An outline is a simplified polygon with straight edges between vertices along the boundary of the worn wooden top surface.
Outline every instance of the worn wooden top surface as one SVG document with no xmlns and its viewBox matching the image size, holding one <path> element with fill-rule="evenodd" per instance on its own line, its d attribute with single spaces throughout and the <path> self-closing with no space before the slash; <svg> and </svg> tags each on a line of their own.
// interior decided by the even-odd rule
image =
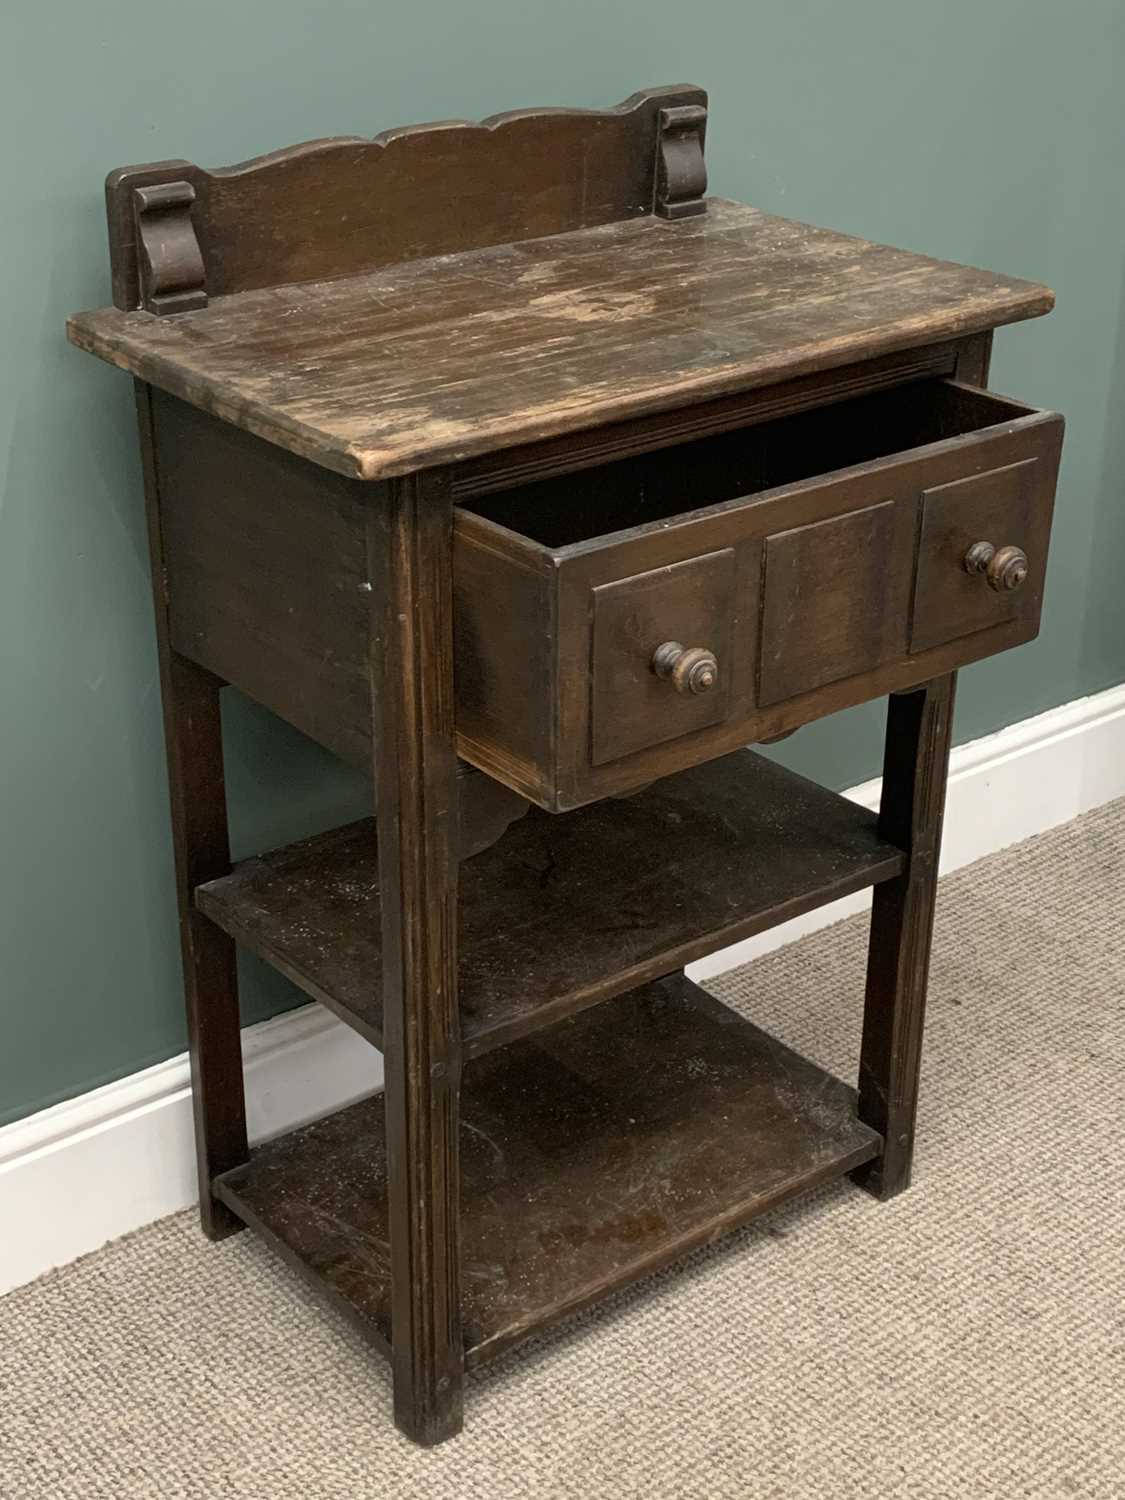
<svg viewBox="0 0 1125 1500">
<path fill-rule="evenodd" d="M 676 222 L 647 217 L 504 246 L 410 262 L 359 276 L 252 291 L 215 299 L 204 309 L 168 317 L 111 308 L 78 314 L 67 325 L 72 342 L 192 403 L 349 477 L 373 480 L 689 403 L 1044 314 L 1055 300 L 1045 286 L 933 259 L 772 216 L 738 203 L 711 198 L 707 214 Z"/>
</svg>

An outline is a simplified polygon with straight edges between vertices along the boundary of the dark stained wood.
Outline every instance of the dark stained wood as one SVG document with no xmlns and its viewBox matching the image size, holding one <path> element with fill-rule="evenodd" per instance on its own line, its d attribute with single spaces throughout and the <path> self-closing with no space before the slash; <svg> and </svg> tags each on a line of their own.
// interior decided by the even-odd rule
<svg viewBox="0 0 1125 1500">
<path fill-rule="evenodd" d="M 905 499 L 890 500 L 796 528 L 770 534 L 765 538 L 762 592 L 762 634 L 759 670 L 759 703 L 766 706 L 811 691 L 826 684 L 872 670 L 906 654 L 906 621 L 910 602 L 916 509 Z"/>
<path fill-rule="evenodd" d="M 682 104 L 660 109 L 658 117 L 659 129 L 655 212 L 664 219 L 680 219 L 706 212 L 707 171 L 704 156 L 704 145 L 707 115 L 706 106 Z"/>
<path fill-rule="evenodd" d="M 1038 620 L 1041 610 L 1062 432 L 1059 424 L 1059 443 L 1050 451 L 923 491 L 916 585 L 910 641 L 911 650 L 917 653 L 940 641 L 989 628 L 998 622 L 1019 619 Z M 965 562 L 971 549 L 985 541 L 997 554 L 1006 546 L 1018 547 L 1027 561 L 1026 577 L 1011 591 L 990 587 L 987 570 L 969 572 Z"/>
<path fill-rule="evenodd" d="M 474 1055 L 828 901 L 900 873 L 903 855 L 875 834 L 875 817 L 864 809 L 745 750 L 716 763 L 678 774 L 627 800 L 610 800 L 561 818 L 532 811 L 492 848 L 460 867 L 460 1001 L 465 1055 Z M 378 884 L 372 824 L 364 822 L 240 863 L 230 877 L 201 887 L 196 896 L 201 910 L 378 1045 L 382 1036 Z"/>
<path fill-rule="evenodd" d="M 763 214 L 741 205 L 711 198 L 708 213 L 670 224 L 653 216 L 396 266 L 363 275 L 214 297 L 207 309 L 166 318 L 115 309 L 77 315 L 67 325 L 74 343 L 233 423 L 349 476 L 375 479 L 661 411 L 972 333 L 1047 312 L 1054 299 L 1045 287 L 931 259 Z"/>
<path fill-rule="evenodd" d="M 564 810 L 625 791 L 745 743 L 770 739 L 828 712 L 912 685 L 1035 636 L 1063 425 L 1060 417 L 950 382 L 917 382 L 640 457 L 475 497 L 457 510 L 457 680 L 473 686 L 458 702 L 460 754 L 549 810 Z M 910 640 L 920 496 L 957 486 L 958 514 L 968 526 L 978 504 L 989 525 L 1006 518 L 990 505 L 991 473 L 1030 461 L 1036 478 L 1022 493 L 1027 523 L 1009 539 L 1026 538 L 1037 570 L 1012 605 L 967 573 L 942 527 L 927 527 L 920 561 L 917 636 Z M 717 694 L 687 700 L 652 671 L 653 653 L 669 639 L 714 652 L 722 670 Z"/>
<path fill-rule="evenodd" d="M 501 492 L 463 499 L 459 510 L 484 516 L 553 553 L 573 548 L 592 552 L 619 541 L 618 533 L 630 533 L 630 540 L 645 527 L 694 516 L 711 508 L 785 489 L 827 486 L 842 470 L 939 460 L 947 444 L 955 454 L 983 438 L 1002 436 L 1028 418 L 1042 422 L 1047 414 L 1013 399 L 948 380 L 914 380 L 801 410 L 762 415 L 742 428 L 560 476 L 505 487 Z M 881 469 L 871 468 L 862 476 L 869 492 L 883 484 Z M 515 555 L 528 556 L 528 549 L 509 542 Z M 863 501 L 867 506 L 884 497 L 868 492 Z"/>
<path fill-rule="evenodd" d="M 730 694 L 731 642 L 740 625 L 735 552 L 730 547 L 598 586 L 592 590 L 591 759 L 595 766 L 722 721 L 727 716 Z M 671 672 L 663 678 L 655 669 L 658 650 L 675 641 L 689 651 L 696 647 L 710 652 L 716 663 L 713 685 L 705 692 L 676 692 Z"/>
<path fill-rule="evenodd" d="M 909 349 L 691 405 L 652 416 L 610 422 L 597 427 L 500 450 L 458 463 L 453 475 L 454 497 L 461 502 L 490 492 L 647 453 L 841 401 L 916 380 L 954 375 L 967 362 L 978 341 L 975 337 Z"/>
<path fill-rule="evenodd" d="M 140 301 L 145 310 L 160 315 L 169 315 L 206 307 L 205 272 L 201 251 L 191 222 L 191 209 L 195 199 L 194 188 L 183 180 L 140 186 L 132 193 L 136 225 Z"/>
<path fill-rule="evenodd" d="M 946 785 L 952 730 L 955 677 L 952 673 L 912 693 L 892 696 L 889 705 L 879 824 L 881 835 L 907 852 L 908 862 L 902 875 L 875 888 L 872 914 L 859 1086 L 859 1116 L 879 1132 L 885 1142 L 883 1154 L 858 1172 L 856 1179 L 878 1198 L 889 1198 L 909 1186 L 914 1143 L 919 1074 Z"/>
<path fill-rule="evenodd" d="M 152 400 L 161 472 L 171 637 L 176 649 L 232 684 L 347 760 L 367 766 L 371 755 L 371 709 L 366 657 L 371 591 L 365 538 L 367 489 L 319 469 L 158 391 Z M 371 486 L 371 497 L 386 505 L 385 486 Z"/>
<path fill-rule="evenodd" d="M 842 1173 L 879 1151 L 879 1136 L 856 1120 L 853 1092 L 678 976 L 653 984 L 471 1065 L 466 1071 L 462 1113 L 462 1315 L 468 1363 L 490 1359 L 534 1331 L 734 1228 L 793 1194 Z M 381 1099 L 362 1102 L 257 1150 L 250 1166 L 225 1175 L 216 1186 L 221 1196 L 335 1299 L 379 1346 L 391 1343 L 385 1137 Z"/>
<path fill-rule="evenodd" d="M 553 763 L 556 732 L 553 716 L 544 707 L 544 688 L 555 679 L 556 643 L 555 604 L 547 557 L 529 557 L 516 538 L 514 546 L 500 531 L 466 545 L 463 514 L 455 514 L 455 677 L 457 700 L 457 741 L 460 754 L 470 761 L 487 766 L 491 774 L 534 801 L 544 781 L 544 769 Z M 502 593 L 503 627 L 496 629 L 497 589 Z"/>
<path fill-rule="evenodd" d="M 372 139 L 350 136 L 311 141 L 212 172 L 181 160 L 121 168 L 108 176 L 106 190 L 115 307 L 126 310 L 141 307 L 145 289 L 132 223 L 136 196 L 174 183 L 194 194 L 192 216 L 206 290 L 212 299 L 258 288 L 344 277 L 403 262 L 571 231 L 661 211 L 698 199 L 707 183 L 701 157 L 707 95 L 692 84 L 644 89 L 610 110 L 523 109 L 475 122 L 451 120 L 387 130 Z"/>
<path fill-rule="evenodd" d="M 458 822 L 455 848 L 458 860 L 470 859 L 495 844 L 513 823 L 527 814 L 532 804 L 504 785 L 459 761 L 457 768 L 457 796 Z"/>
<path fill-rule="evenodd" d="M 704 199 L 705 94 L 689 86 L 647 91 L 606 112 L 541 111 L 316 142 L 213 173 L 180 160 L 121 170 L 107 184 L 115 308 L 73 317 L 71 340 L 138 376 L 174 825 L 204 1224 L 215 1235 L 249 1221 L 392 1354 L 397 1423 L 423 1444 L 459 1429 L 464 1368 L 812 1183 L 848 1171 L 880 1197 L 908 1184 L 955 669 L 1037 632 L 1062 420 L 985 392 L 993 328 L 1050 310 L 1050 290 Z M 870 883 L 875 888 L 859 1097 L 671 973 L 693 958 Z M 246 943 L 386 1050 L 387 1093 L 247 1155 L 232 938 Z M 379 818 L 229 869 L 218 697 L 227 680 L 374 774 Z M 741 750 L 837 709 L 900 689 L 890 706 L 880 818 Z"/>
<path fill-rule="evenodd" d="M 459 1115 L 461 1036 L 457 991 L 457 794 L 452 667 L 452 504 L 447 482 L 423 475 L 393 483 L 386 505 L 371 510 L 366 542 L 371 582 L 370 674 L 374 729 L 380 904 L 367 909 L 371 937 L 379 933 L 380 972 L 369 979 L 381 999 L 386 1069 L 386 1125 L 395 1421 L 418 1443 L 430 1445 L 459 1431 L 462 1421 L 463 1349 L 460 1323 L 459 1187 Z"/>
<path fill-rule="evenodd" d="M 157 642 L 160 669 L 187 1023 L 201 1222 L 207 1237 L 220 1240 L 243 1226 L 211 1192 L 213 1177 L 245 1161 L 248 1156 L 235 951 L 231 938 L 195 907 L 193 893 L 198 884 L 227 875 L 230 864 L 218 682 L 211 674 L 180 656 L 171 646 L 165 578 L 160 479 L 155 458 L 150 391 L 138 381 L 135 392 L 145 486 Z"/>
<path fill-rule="evenodd" d="M 958 347 L 954 374 L 958 381 L 973 387 L 981 388 L 987 386 L 994 338 L 993 330 L 989 329 L 961 342 Z"/>
<path fill-rule="evenodd" d="M 381 487 L 357 487 L 156 391 L 152 393 L 153 424 L 160 450 L 163 560 L 171 641 L 177 651 L 243 691 L 349 761 L 369 767 L 372 753 L 371 706 L 365 647 L 371 596 L 365 529 L 370 509 L 364 501 Z M 459 769 L 460 857 L 468 857 L 494 842 L 529 804 L 508 788 L 464 764 Z"/>
<path fill-rule="evenodd" d="M 526 797 L 555 809 L 626 791 L 696 760 L 784 732 L 825 712 L 925 678 L 1036 634 L 1062 420 L 950 383 L 916 383 L 590 470 L 480 497 L 457 509 L 455 563 L 458 745 L 461 755 Z M 347 759 L 366 766 L 372 754 L 364 624 L 370 589 L 363 528 L 386 488 L 337 477 L 162 393 L 153 394 L 165 503 L 165 555 L 174 649 L 238 687 Z M 980 471 L 1026 460 L 1039 455 L 1028 538 L 1036 569 L 1013 609 L 983 587 L 969 593 L 991 596 L 967 633 L 955 606 L 969 579 L 948 550 L 924 548 L 919 600 L 936 599 L 927 628 L 907 651 L 911 560 L 878 558 L 850 519 L 877 493 L 894 496 L 898 552 L 923 488 L 966 480 L 964 511 L 973 515 Z M 854 536 L 851 552 L 810 548 L 815 567 L 794 579 L 804 591 L 795 625 L 767 556 L 764 690 L 756 686 L 761 547 L 787 546 L 826 519 Z M 661 642 L 692 631 L 723 659 L 720 686 L 707 700 L 687 701 L 650 671 L 651 653 Z M 700 559 L 734 545 L 734 581 L 699 587 Z M 818 460 L 835 473 L 813 486 L 807 468 Z"/>
<path fill-rule="evenodd" d="M 956 676 L 950 673 L 909 694 L 893 697 L 889 701 L 879 829 L 908 853 L 908 864 L 902 875 L 876 889 L 872 911 L 860 1073 L 860 1115 L 884 1135 L 884 1153 L 854 1173 L 855 1179 L 877 1198 L 890 1198 L 909 1187 L 913 1157 L 926 1000 L 953 719 Z M 988 378 L 993 337 L 989 333 L 964 352 L 957 365 L 959 378 L 984 384 Z M 927 618 L 924 590 L 921 616 L 915 606 L 915 622 Z M 1047 458 L 1057 471 L 1058 450 Z"/>
</svg>

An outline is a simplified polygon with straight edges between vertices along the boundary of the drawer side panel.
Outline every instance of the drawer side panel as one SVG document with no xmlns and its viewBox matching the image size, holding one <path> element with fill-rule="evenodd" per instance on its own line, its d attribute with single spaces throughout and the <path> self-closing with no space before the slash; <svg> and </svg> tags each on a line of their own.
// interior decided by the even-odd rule
<svg viewBox="0 0 1125 1500">
<path fill-rule="evenodd" d="M 459 511 L 455 515 L 454 578 L 454 641 L 458 754 L 531 800 L 548 805 L 554 772 L 556 732 L 557 667 L 553 573 L 513 556 L 478 518 Z"/>
</svg>

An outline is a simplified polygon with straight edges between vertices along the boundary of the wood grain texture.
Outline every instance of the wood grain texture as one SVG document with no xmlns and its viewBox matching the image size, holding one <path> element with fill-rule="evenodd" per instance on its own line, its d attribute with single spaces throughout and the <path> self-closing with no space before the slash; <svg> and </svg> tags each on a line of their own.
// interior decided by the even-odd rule
<svg viewBox="0 0 1125 1500">
<path fill-rule="evenodd" d="M 842 1173 L 879 1151 L 879 1136 L 856 1120 L 853 1091 L 699 990 L 681 975 L 646 987 L 471 1065 L 466 1071 L 462 1118 L 462 1315 L 468 1363 L 491 1359 L 531 1333 L 746 1221 L 801 1190 Z M 216 1185 L 224 1199 L 342 1307 L 379 1347 L 393 1343 L 389 1312 L 387 1158 L 381 1099 L 366 1101 L 258 1149 L 250 1166 L 228 1174 Z"/>
<path fill-rule="evenodd" d="M 675 408 L 1047 313 L 1054 297 L 1046 287 L 932 259 L 771 216 L 742 205 L 711 198 L 706 214 L 671 223 L 650 216 L 564 234 L 410 263 L 347 278 L 250 291 L 171 318 L 113 308 L 74 316 L 67 327 L 74 343 L 209 411 L 341 473 L 368 480 L 462 460 L 490 451 Z"/>
<path fill-rule="evenodd" d="M 550 796 L 549 769 L 555 758 L 555 722 L 549 709 L 545 712 L 544 695 L 555 678 L 557 647 L 555 589 L 548 558 L 529 557 L 516 538 L 510 543 L 499 531 L 484 536 L 465 526 L 466 516 L 459 510 L 455 516 L 455 672 L 458 750 L 467 759 L 488 761 L 492 775 L 536 801 Z"/>
<path fill-rule="evenodd" d="M 860 1117 L 880 1133 L 885 1143 L 881 1156 L 858 1171 L 857 1180 L 875 1196 L 888 1199 L 909 1186 L 914 1144 L 920 1066 L 949 755 L 952 735 L 955 674 L 950 674 L 915 692 L 892 696 L 889 704 L 879 823 L 880 834 L 906 851 L 908 863 L 902 874 L 876 888 L 872 912 L 859 1085 Z"/>
<path fill-rule="evenodd" d="M 751 752 L 738 752 L 717 763 L 668 778 L 633 798 L 609 800 L 560 818 L 533 810 L 493 847 L 460 867 L 459 992 L 464 1055 L 475 1055 L 766 927 L 901 871 L 903 855 L 876 835 L 874 815 Z M 238 864 L 231 877 L 201 886 L 196 902 L 215 921 L 379 1046 L 383 1035 L 379 883 L 373 826 L 364 821 Z"/>
<path fill-rule="evenodd" d="M 379 973 L 369 977 L 381 998 L 384 1039 L 395 1420 L 414 1441 L 430 1446 L 459 1431 L 462 1421 L 463 1355 L 460 1322 L 459 1115 L 461 1032 L 457 993 L 457 792 L 452 669 L 452 504 L 447 481 L 431 474 L 394 482 L 387 505 L 371 510 L 366 538 L 371 591 L 370 669 L 381 902 L 366 911 L 373 939 L 378 925 Z"/>
<path fill-rule="evenodd" d="M 987 628 L 999 622 L 1021 618 L 1038 619 L 1042 606 L 1049 540 L 1061 446 L 989 472 L 924 490 L 910 644 L 912 652 L 921 652 L 937 642 Z M 1029 559 L 1026 579 L 1015 591 L 998 592 L 988 586 L 985 575 L 969 573 L 963 564 L 971 546 L 984 541 L 996 548 L 1017 545 Z"/>
<path fill-rule="evenodd" d="M 764 542 L 758 702 L 765 707 L 830 683 L 870 671 L 905 654 L 913 569 L 916 505 L 886 499 L 842 515 L 767 535 Z M 941 634 L 928 644 L 941 644 Z M 877 479 L 871 492 L 880 492 Z"/>
<path fill-rule="evenodd" d="M 888 705 L 879 831 L 907 853 L 907 865 L 899 876 L 876 889 L 872 906 L 859 1077 L 859 1113 L 884 1139 L 882 1153 L 852 1174 L 857 1182 L 879 1199 L 891 1198 L 911 1185 L 923 1039 L 957 675 L 950 671 L 910 693 L 892 696 Z M 989 377 L 992 336 L 983 336 L 958 359 L 958 376 L 984 385 Z M 1054 443 L 1042 455 L 1051 471 L 1048 519 L 1061 448 L 1062 424 L 1057 418 Z M 919 568 L 925 568 L 935 549 L 927 552 L 923 527 Z M 990 475 L 985 474 L 985 498 L 994 486 Z M 1042 478 L 1043 463 L 1034 466 Z M 921 620 L 930 618 L 924 606 Z"/>
<path fill-rule="evenodd" d="M 211 1190 L 213 1176 L 247 1160 L 248 1152 L 235 947 L 229 936 L 195 907 L 193 892 L 198 883 L 225 876 L 230 868 L 219 680 L 173 650 L 166 580 L 162 477 L 157 460 L 150 389 L 137 381 L 135 395 L 145 487 L 151 574 L 160 675 L 186 1012 L 201 1223 L 208 1238 L 221 1239 L 243 1227 Z"/>
<path fill-rule="evenodd" d="M 707 95 L 694 85 L 672 85 L 641 90 L 617 106 L 603 110 L 560 108 L 520 109 L 477 121 L 449 120 L 388 129 L 372 139 L 350 136 L 309 141 L 231 167 L 208 171 L 182 159 L 127 167 L 109 173 L 106 196 L 115 307 L 139 308 L 146 293 L 145 253 L 133 226 L 137 203 L 174 185 L 178 202 L 188 192 L 201 281 L 212 298 L 259 288 L 352 275 L 387 265 L 564 232 L 652 213 L 669 203 L 699 212 L 706 178 L 701 159 Z M 666 111 L 671 111 L 674 166 L 670 182 L 659 149 Z"/>
<path fill-rule="evenodd" d="M 204 1225 L 214 1235 L 251 1223 L 392 1355 L 396 1422 L 417 1442 L 436 1443 L 460 1429 L 465 1362 L 483 1359 L 787 1197 L 843 1171 L 884 1197 L 908 1184 L 956 667 L 1035 635 L 1062 421 L 970 387 L 985 384 L 993 328 L 1050 310 L 1048 289 L 705 199 L 705 95 L 689 86 L 646 92 L 607 112 L 541 111 L 314 143 L 213 173 L 179 161 L 121 170 L 107 184 L 115 307 L 71 319 L 72 341 L 138 376 L 175 837 Z M 698 991 L 676 970 L 694 958 L 869 884 L 875 887 L 858 1095 Z M 386 1051 L 386 1092 L 247 1155 L 232 938 L 272 963 Z M 373 773 L 378 817 L 228 869 L 218 690 L 228 680 Z M 836 709 L 902 688 L 891 704 L 879 818 L 741 749 Z M 459 772 L 457 751 L 506 786 Z M 516 790 L 559 813 L 528 814 Z"/>
<path fill-rule="evenodd" d="M 955 367 L 955 377 L 958 381 L 973 387 L 982 388 L 987 387 L 995 332 L 990 329 L 962 341 L 958 346 Z"/>
<path fill-rule="evenodd" d="M 153 411 L 161 463 L 166 572 L 172 641 L 176 649 L 230 683 L 345 759 L 369 767 L 372 735 L 367 640 L 371 593 L 365 534 L 368 510 L 363 497 L 385 501 L 381 486 L 358 486 L 316 467 L 161 392 L 153 392 Z"/>
<path fill-rule="evenodd" d="M 918 381 L 671 448 L 474 497 L 457 508 L 457 572 L 471 558 L 465 585 L 458 583 L 457 676 L 472 692 L 459 702 L 459 753 L 540 805 L 559 811 L 634 789 L 698 761 L 784 732 L 821 714 L 923 681 L 1035 635 L 1063 426 L 1061 417 L 948 381 Z M 1035 573 L 1014 604 L 981 584 L 970 615 L 964 606 L 962 555 L 939 527 L 927 533 L 919 580 L 925 632 L 912 651 L 910 633 L 920 501 L 923 493 L 957 485 L 957 513 L 968 525 L 977 508 L 993 523 L 992 473 L 1032 459 L 1037 478 L 1024 497 Z M 682 631 L 723 658 L 719 695 L 692 702 L 653 674 L 652 652 Z M 704 560 L 722 551 L 733 557 L 719 575 Z"/>
<path fill-rule="evenodd" d="M 670 448 L 478 496 L 455 510 L 456 724 L 459 754 L 525 797 L 557 809 L 633 788 L 699 759 L 775 735 L 824 712 L 933 675 L 1034 635 L 1038 625 L 1062 419 L 949 381 L 916 381 Z M 365 620 L 370 587 L 363 528 L 387 489 L 327 472 L 162 392 L 154 392 L 153 409 L 165 489 L 164 554 L 173 647 L 345 757 L 367 767 L 372 752 Z M 1012 538 L 1026 540 L 1033 565 L 1026 587 L 1008 598 L 969 583 L 942 527 L 925 531 L 909 652 L 913 530 L 920 491 L 956 491 L 962 520 L 1019 520 L 989 513 L 987 473 L 1031 458 L 1037 475 Z M 706 699 L 683 699 L 650 672 L 651 651 L 664 640 L 693 631 L 723 658 L 721 686 Z M 893 538 L 880 557 L 854 525 L 873 497 L 884 504 L 895 497 Z M 797 548 L 804 561 L 784 588 L 767 561 L 764 621 L 758 621 L 763 548 Z M 700 586 L 701 558 L 734 547 L 734 575 Z M 855 545 L 811 547 L 809 541 L 843 528 Z M 756 688 L 758 638 L 762 638 L 764 691 Z"/>
<path fill-rule="evenodd" d="M 727 548 L 597 586 L 592 590 L 591 651 L 591 762 L 599 765 L 722 721 L 727 716 L 730 693 L 731 640 L 739 624 L 735 549 Z M 715 680 L 706 693 L 680 693 L 654 670 L 656 651 L 669 642 L 709 651 L 716 661 Z"/>
<path fill-rule="evenodd" d="M 207 306 L 205 271 L 200 249 L 191 220 L 191 209 L 196 195 L 191 184 L 182 180 L 139 186 L 132 194 L 136 228 L 139 293 L 140 301 L 145 310 L 160 315 L 170 315 Z"/>
<path fill-rule="evenodd" d="M 517 485 L 671 448 L 703 437 L 719 434 L 916 380 L 953 375 L 965 362 L 961 354 L 974 348 L 977 340 L 971 337 L 912 348 L 721 397 L 702 400 L 674 410 L 620 421 L 494 451 L 459 463 L 453 471 L 454 497 L 460 501 Z"/>
</svg>

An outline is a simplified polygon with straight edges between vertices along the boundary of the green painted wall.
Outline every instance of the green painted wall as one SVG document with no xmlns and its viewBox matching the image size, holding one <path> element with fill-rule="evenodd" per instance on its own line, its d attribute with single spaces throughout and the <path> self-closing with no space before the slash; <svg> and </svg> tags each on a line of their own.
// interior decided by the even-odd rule
<svg viewBox="0 0 1125 1500">
<path fill-rule="evenodd" d="M 158 694 L 128 380 L 65 344 L 64 315 L 108 300 L 100 183 L 111 166 L 176 155 L 218 165 L 304 138 L 540 103 L 608 105 L 642 85 L 688 79 L 712 91 L 712 188 L 782 213 L 1054 284 L 1060 308 L 1049 320 L 1001 335 L 993 368 L 996 388 L 1064 410 L 1071 419 L 1041 641 L 964 674 L 957 731 L 965 740 L 1125 677 L 1125 593 L 1118 582 L 1125 549 L 1125 368 L 1122 285 L 1125 244 L 1125 7 L 1117 0 L 951 0 L 923 7 L 896 0 L 700 0 L 687 7 L 675 0 L 491 0 L 383 5 L 347 0 L 201 0 L 175 8 L 134 0 L 6 7 L 0 42 L 0 1123 L 183 1050 Z M 227 717 L 236 845 L 265 845 L 347 816 L 366 800 L 360 780 L 254 706 L 236 699 Z M 876 771 L 880 717 L 874 709 L 835 718 L 788 741 L 783 758 L 839 787 Z M 295 1002 L 295 993 L 256 965 L 245 974 L 248 1020 Z"/>
</svg>

